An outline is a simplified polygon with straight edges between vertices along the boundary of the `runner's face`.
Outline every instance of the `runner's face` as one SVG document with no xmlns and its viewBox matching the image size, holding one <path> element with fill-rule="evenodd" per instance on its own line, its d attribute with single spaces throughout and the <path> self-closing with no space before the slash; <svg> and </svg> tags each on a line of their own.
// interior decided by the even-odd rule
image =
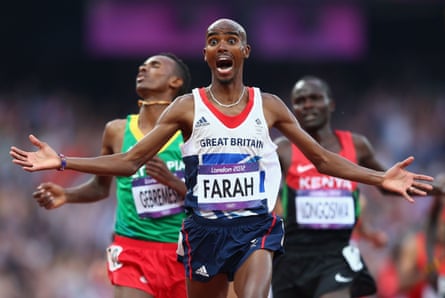
<svg viewBox="0 0 445 298">
<path fill-rule="evenodd" d="M 319 129 L 328 124 L 330 118 L 329 116 L 333 109 L 331 101 L 327 95 L 326 92 L 318 82 L 319 81 L 310 80 L 306 81 L 301 81 L 297 82 L 291 94 L 291 102 L 294 113 L 304 130 L 310 130 Z"/>
<path fill-rule="evenodd" d="M 236 23 L 226 20 L 217 21 L 208 28 L 206 40 L 206 45 L 204 49 L 204 57 L 208 64 L 215 78 L 216 78 L 222 82 L 231 82 L 242 69 L 243 62 L 248 56 L 250 52 L 250 48 L 246 43 L 246 36 L 244 30 Z"/>
<path fill-rule="evenodd" d="M 175 79 L 175 61 L 174 61 L 168 57 L 160 55 L 156 55 L 158 56 L 153 56 L 147 59 L 143 64 L 139 66 L 139 70 L 136 79 L 136 88 L 138 92 L 150 90 L 151 91 L 163 91 L 169 86 L 170 80 Z"/>
</svg>

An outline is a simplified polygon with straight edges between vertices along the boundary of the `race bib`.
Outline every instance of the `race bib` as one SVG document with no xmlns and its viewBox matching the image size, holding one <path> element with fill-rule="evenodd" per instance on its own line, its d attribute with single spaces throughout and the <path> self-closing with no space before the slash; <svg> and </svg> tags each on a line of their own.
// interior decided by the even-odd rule
<svg viewBox="0 0 445 298">
<path fill-rule="evenodd" d="M 350 192 L 338 190 L 318 190 L 316 191 L 299 191 L 295 198 L 296 214 L 297 223 L 301 226 L 306 228 L 321 229 L 337 229 L 352 228 L 355 222 L 355 215 L 354 200 Z"/>
<path fill-rule="evenodd" d="M 162 184 L 150 177 L 143 177 L 132 180 L 132 191 L 134 202 L 138 215 L 142 218 L 148 217 L 151 218 L 157 218 L 179 213 L 183 211 L 183 201 L 173 189 Z"/>
<path fill-rule="evenodd" d="M 258 163 L 242 163 L 244 164 L 200 165 L 199 172 L 197 181 L 198 187 L 197 195 L 199 208 L 205 210 L 231 210 L 251 208 L 261 205 L 260 192 L 264 192 L 264 186 L 262 181 Z"/>
</svg>

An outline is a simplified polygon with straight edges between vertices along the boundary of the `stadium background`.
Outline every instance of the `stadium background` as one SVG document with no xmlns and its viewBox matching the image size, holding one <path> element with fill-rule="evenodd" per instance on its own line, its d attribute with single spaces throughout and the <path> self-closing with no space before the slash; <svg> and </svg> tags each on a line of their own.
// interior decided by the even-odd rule
<svg viewBox="0 0 445 298">
<path fill-rule="evenodd" d="M 25 173 L 11 163 L 8 151 L 12 144 L 31 149 L 26 136 L 32 132 L 68 155 L 95 155 L 99 153 L 101 133 L 106 121 L 137 111 L 137 97 L 134 91 L 137 66 L 147 57 L 161 51 L 171 51 L 181 57 L 191 68 L 194 87 L 209 84 L 210 74 L 202 56 L 205 31 L 210 22 L 220 17 L 234 18 L 246 27 L 252 54 L 245 67 L 245 82 L 287 99 L 292 84 L 301 76 L 309 74 L 320 76 L 330 82 L 337 107 L 334 116 L 335 127 L 353 130 L 366 135 L 374 145 L 378 156 L 387 166 L 413 153 L 417 160 L 410 169 L 434 175 L 445 169 L 445 2 L 437 0 L 324 1 L 260 1 L 181 1 L 167 0 L 161 1 L 58 1 L 4 2 L 0 15 L 0 139 L 0 279 L 1 297 L 68 297 L 110 297 L 110 287 L 104 271 L 104 249 L 109 242 L 113 223 L 114 197 L 92 205 L 70 205 L 51 211 L 40 209 L 32 199 L 31 193 L 41 181 L 56 181 L 67 186 L 85 181 L 90 176 L 69 172 Z M 363 216 L 375 227 L 384 229 L 390 235 L 390 243 L 384 249 L 376 249 L 365 242 L 359 243 L 373 272 L 376 276 L 387 258 L 391 258 L 404 233 L 420 225 L 430 202 L 429 198 L 419 198 L 414 206 L 398 198 L 383 198 L 375 189 L 364 186 L 364 192 L 368 198 L 368 208 Z"/>
</svg>

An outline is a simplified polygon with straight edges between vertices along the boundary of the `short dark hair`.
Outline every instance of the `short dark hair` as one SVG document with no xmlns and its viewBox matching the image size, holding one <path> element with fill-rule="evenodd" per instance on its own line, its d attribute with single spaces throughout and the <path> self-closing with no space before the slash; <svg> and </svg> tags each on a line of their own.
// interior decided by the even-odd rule
<svg viewBox="0 0 445 298">
<path fill-rule="evenodd" d="M 190 91 L 191 81 L 191 75 L 188 66 L 179 58 L 174 54 L 169 52 L 164 52 L 159 54 L 159 55 L 167 57 L 175 61 L 176 63 L 176 68 L 177 74 L 183 81 L 183 85 L 179 89 L 176 95 L 176 96 L 180 96 L 185 94 L 189 92 Z"/>
<path fill-rule="evenodd" d="M 326 95 L 330 98 L 332 98 L 332 94 L 331 89 L 328 83 L 323 79 L 319 77 L 312 75 L 305 75 L 298 81 L 318 81 L 326 93 Z"/>
</svg>

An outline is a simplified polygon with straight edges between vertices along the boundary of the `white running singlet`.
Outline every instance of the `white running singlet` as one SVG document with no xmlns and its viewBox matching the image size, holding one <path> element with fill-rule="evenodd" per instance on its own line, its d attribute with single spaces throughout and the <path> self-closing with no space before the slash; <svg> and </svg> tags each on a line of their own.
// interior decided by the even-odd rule
<svg viewBox="0 0 445 298">
<path fill-rule="evenodd" d="M 227 219 L 251 215 L 266 214 L 272 211 L 275 205 L 281 179 L 281 171 L 275 145 L 270 137 L 267 123 L 264 117 L 261 94 L 259 88 L 248 88 L 249 101 L 245 108 L 238 116 L 228 116 L 220 112 L 209 102 L 204 88 L 193 89 L 194 103 L 194 124 L 192 133 L 189 139 L 181 148 L 186 169 L 186 181 L 188 189 L 185 206 L 188 210 L 192 209 L 195 214 L 212 219 Z"/>
</svg>

